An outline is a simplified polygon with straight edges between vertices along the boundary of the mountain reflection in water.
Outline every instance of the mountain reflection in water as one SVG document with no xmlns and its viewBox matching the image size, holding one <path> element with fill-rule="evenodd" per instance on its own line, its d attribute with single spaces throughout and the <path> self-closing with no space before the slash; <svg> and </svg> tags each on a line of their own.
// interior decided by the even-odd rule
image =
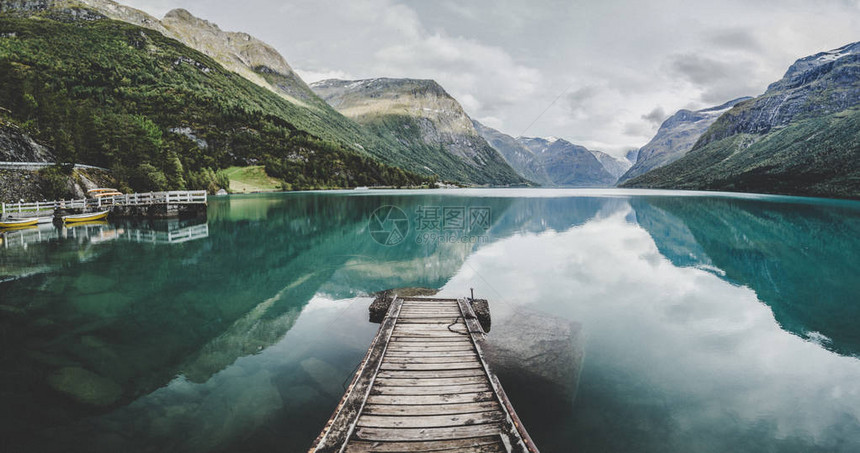
<svg viewBox="0 0 860 453">
<path fill-rule="evenodd" d="M 323 426 L 377 328 L 366 320 L 367 294 L 383 289 L 410 286 L 442 288 L 442 295 L 464 296 L 470 287 L 491 302 L 494 332 L 514 326 L 517 312 L 525 309 L 581 324 L 585 342 L 580 384 L 574 402 L 548 414 L 533 397 L 541 389 L 505 387 L 528 429 L 543 451 L 724 451 L 728 449 L 783 451 L 853 451 L 860 447 L 860 365 L 858 347 L 860 243 L 860 211 L 856 204 L 777 198 L 690 197 L 630 191 L 474 190 L 448 191 L 279 194 L 211 199 L 207 224 L 182 226 L 190 240 L 132 242 L 131 225 L 93 226 L 86 237 L 54 237 L 0 249 L 0 275 L 14 276 L 0 285 L 2 419 L 0 433 L 13 450 L 38 451 L 109 451 L 226 451 L 240 447 L 247 451 L 303 451 Z M 481 241 L 418 243 L 417 212 L 427 207 L 487 207 L 492 215 L 488 227 L 463 229 Z M 386 247 L 372 240 L 367 225 L 372 212 L 385 204 L 398 207 L 411 219 L 404 242 Z M 136 237 L 184 237 L 156 234 L 144 224 Z"/>
</svg>

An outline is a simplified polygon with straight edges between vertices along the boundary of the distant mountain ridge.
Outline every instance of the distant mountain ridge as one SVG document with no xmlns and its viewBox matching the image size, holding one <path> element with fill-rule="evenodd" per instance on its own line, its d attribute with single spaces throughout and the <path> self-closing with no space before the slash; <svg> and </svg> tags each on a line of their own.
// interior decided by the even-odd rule
<svg viewBox="0 0 860 453">
<path fill-rule="evenodd" d="M 797 60 L 787 71 L 782 79 L 770 85 L 765 93 L 758 97 L 738 104 L 718 118 L 701 137 L 687 155 L 671 164 L 627 181 L 623 186 L 740 191 L 827 197 L 860 198 L 860 43 L 852 43 L 831 51 L 823 52 Z"/>
<path fill-rule="evenodd" d="M 615 183 L 616 177 L 609 172 L 592 152 L 583 146 L 573 144 L 563 139 L 553 137 L 548 139 L 544 138 L 521 137 L 517 140 L 534 153 L 535 159 L 531 164 L 531 168 L 546 175 L 547 181 L 547 186 L 570 187 L 609 187 Z"/>
<path fill-rule="evenodd" d="M 647 144 L 638 150 L 635 163 L 619 179 L 619 184 L 655 169 L 664 166 L 681 158 L 690 150 L 705 131 L 724 113 L 738 103 L 753 98 L 747 97 L 742 97 L 717 106 L 696 111 L 692 111 L 684 109 L 680 110 L 663 122 L 654 138 Z"/>
<path fill-rule="evenodd" d="M 479 184 L 523 184 L 527 182 L 506 163 L 502 156 L 482 138 L 461 105 L 434 80 L 377 78 L 364 80 L 323 80 L 310 85 L 314 92 L 341 113 L 381 136 L 405 146 L 407 152 L 391 157 L 391 162 L 404 168 L 424 169 L 445 179 L 457 179 Z"/>
<path fill-rule="evenodd" d="M 543 169 L 531 167 L 535 158 L 535 154 L 516 139 L 495 129 L 485 126 L 474 119 L 472 123 L 478 133 L 495 149 L 500 153 L 505 160 L 518 174 L 527 179 L 541 185 L 545 185 L 549 181 Z"/>
<path fill-rule="evenodd" d="M 588 149 L 554 137 L 548 138 L 512 137 L 473 120 L 476 129 L 505 159 L 520 175 L 543 186 L 558 187 L 608 187 L 613 185 L 617 179 L 632 164 L 625 160 L 621 160 L 602 152 Z"/>
</svg>

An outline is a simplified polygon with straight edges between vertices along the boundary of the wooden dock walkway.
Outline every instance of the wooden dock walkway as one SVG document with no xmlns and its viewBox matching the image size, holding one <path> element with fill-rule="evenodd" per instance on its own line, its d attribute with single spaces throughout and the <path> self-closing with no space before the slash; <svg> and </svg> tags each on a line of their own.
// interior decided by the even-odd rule
<svg viewBox="0 0 860 453">
<path fill-rule="evenodd" d="M 177 191 L 138 193 L 80 199 L 38 202 L 0 203 L 0 218 L 53 217 L 58 210 L 65 211 L 92 211 L 111 210 L 112 214 L 126 214 L 133 212 L 138 214 L 159 208 L 163 211 L 158 216 L 168 216 L 179 213 L 181 209 L 200 208 L 204 211 L 207 204 L 207 193 L 204 189 L 203 190 Z"/>
<path fill-rule="evenodd" d="M 499 382 L 484 360 L 480 345 L 484 334 L 467 299 L 409 298 L 395 297 L 376 336 L 339 405 L 309 452 L 538 452 L 518 418 Z"/>
</svg>

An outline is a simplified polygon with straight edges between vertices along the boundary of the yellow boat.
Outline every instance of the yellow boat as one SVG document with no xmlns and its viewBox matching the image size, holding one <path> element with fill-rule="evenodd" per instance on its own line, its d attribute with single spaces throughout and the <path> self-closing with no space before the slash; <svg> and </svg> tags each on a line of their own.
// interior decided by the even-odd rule
<svg viewBox="0 0 860 453">
<path fill-rule="evenodd" d="M 0 228 L 8 229 L 11 228 L 19 228 L 33 226 L 37 225 L 39 218 L 25 218 L 23 219 L 7 219 L 0 222 Z"/>
<path fill-rule="evenodd" d="M 87 191 L 88 198 L 99 198 L 117 196 L 124 195 L 115 189 L 111 188 L 97 188 L 95 189 L 91 189 Z"/>
<path fill-rule="evenodd" d="M 65 223 L 84 222 L 101 220 L 106 219 L 109 214 L 109 211 L 105 211 L 90 213 L 80 214 L 63 216 L 62 218 Z"/>
</svg>

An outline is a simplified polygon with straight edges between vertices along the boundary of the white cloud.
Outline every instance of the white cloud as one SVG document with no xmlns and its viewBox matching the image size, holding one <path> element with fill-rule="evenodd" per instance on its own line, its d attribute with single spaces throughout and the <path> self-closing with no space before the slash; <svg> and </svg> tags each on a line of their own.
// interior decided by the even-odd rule
<svg viewBox="0 0 860 453">
<path fill-rule="evenodd" d="M 417 0 L 259 0 L 250 4 L 223 0 L 126 0 L 132 5 L 159 15 L 174 7 L 183 7 L 230 30 L 244 30 L 274 45 L 299 73 L 318 78 L 328 74 L 358 78 L 389 77 L 433 78 L 462 102 L 470 115 L 480 118 L 493 117 L 502 131 L 516 136 L 534 121 L 527 135 L 563 137 L 577 143 L 597 145 L 614 154 L 645 144 L 655 132 L 651 120 L 642 117 L 660 105 L 668 116 L 681 108 L 695 109 L 715 105 L 741 95 L 759 95 L 798 58 L 860 40 L 860 6 L 853 0 L 822 2 L 811 0 L 730 0 L 709 3 L 668 0 L 641 2 L 618 0 L 591 1 L 581 0 L 487 0 L 426 2 Z M 569 97 L 547 108 L 563 92 Z"/>
<path fill-rule="evenodd" d="M 308 70 L 294 69 L 297 74 L 307 83 L 310 84 L 318 81 L 330 79 L 334 79 L 351 80 L 355 78 L 351 75 L 343 71 L 337 70 L 319 70 L 321 71 Z"/>
</svg>

